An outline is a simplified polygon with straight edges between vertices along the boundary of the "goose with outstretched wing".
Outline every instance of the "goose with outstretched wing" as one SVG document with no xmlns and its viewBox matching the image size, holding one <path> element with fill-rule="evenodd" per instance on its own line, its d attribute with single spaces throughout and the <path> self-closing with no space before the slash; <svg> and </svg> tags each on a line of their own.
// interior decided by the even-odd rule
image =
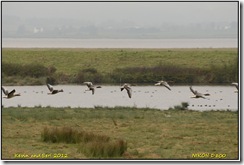
<svg viewBox="0 0 244 165">
<path fill-rule="evenodd" d="M 11 92 L 7 92 L 9 91 L 7 90 L 2 87 L 2 90 L 5 95 L 6 96 L 2 98 L 7 98 L 8 99 L 12 98 L 16 96 L 20 96 L 19 92 L 18 94 L 15 94 L 16 90 L 14 88 Z"/>
<path fill-rule="evenodd" d="M 195 95 L 190 98 L 202 98 L 207 99 L 203 96 L 210 96 L 210 94 L 208 93 L 203 94 L 198 92 L 199 91 L 193 90 L 192 86 L 190 86 L 190 88 L 191 92 Z"/>
<path fill-rule="evenodd" d="M 60 92 L 63 92 L 63 89 L 60 90 L 54 89 L 52 85 L 48 84 L 47 85 L 47 86 L 49 90 L 51 93 L 47 93 L 50 95 L 53 94 L 51 95 L 56 94 Z"/>
<path fill-rule="evenodd" d="M 164 86 L 168 89 L 171 90 L 170 86 L 166 81 L 160 80 L 162 81 L 158 81 L 155 85 L 156 86 Z"/>
<path fill-rule="evenodd" d="M 124 85 L 120 87 L 120 88 L 122 92 L 125 88 L 127 92 L 127 93 L 130 99 L 132 96 L 132 88 L 131 90 L 130 85 L 125 83 Z"/>
<path fill-rule="evenodd" d="M 91 89 L 93 95 L 95 92 L 95 88 L 101 88 L 101 86 L 96 86 L 92 84 L 94 83 L 90 82 L 84 82 L 84 84 L 86 84 L 88 88 L 87 92 L 88 91 L 90 91 Z"/>
</svg>

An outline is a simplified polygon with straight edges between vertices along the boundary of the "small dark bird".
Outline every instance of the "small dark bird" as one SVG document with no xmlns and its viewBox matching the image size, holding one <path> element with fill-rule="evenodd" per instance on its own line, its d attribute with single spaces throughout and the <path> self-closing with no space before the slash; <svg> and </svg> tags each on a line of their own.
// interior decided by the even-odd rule
<svg viewBox="0 0 244 165">
<path fill-rule="evenodd" d="M 48 84 L 47 85 L 47 86 L 49 90 L 51 93 L 47 93 L 50 94 L 56 94 L 60 92 L 63 92 L 63 89 L 59 90 L 54 89 L 52 85 Z"/>
<path fill-rule="evenodd" d="M 2 86 L 2 89 L 3 93 L 7 96 L 2 98 L 7 98 L 8 99 L 12 98 L 16 96 L 20 96 L 19 92 L 18 94 L 16 94 L 14 93 L 16 92 L 14 88 L 11 92 L 8 92 L 8 90 L 5 90 Z"/>
<path fill-rule="evenodd" d="M 195 90 L 194 91 L 191 85 L 190 88 L 191 92 L 196 96 L 192 96 L 191 98 L 202 98 L 207 99 L 203 96 L 210 96 L 210 94 L 208 93 L 204 94 L 200 93 Z"/>
<path fill-rule="evenodd" d="M 129 97 L 130 99 L 132 96 L 132 90 L 129 85 L 130 84 L 126 84 L 126 82 L 122 87 L 121 85 L 121 90 L 122 92 L 125 88 L 126 89 Z"/>
</svg>

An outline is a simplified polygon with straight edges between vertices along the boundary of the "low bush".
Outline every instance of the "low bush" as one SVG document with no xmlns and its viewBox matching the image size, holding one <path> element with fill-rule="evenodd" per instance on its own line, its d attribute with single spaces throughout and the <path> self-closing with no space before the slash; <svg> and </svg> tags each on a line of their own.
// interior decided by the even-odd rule
<svg viewBox="0 0 244 165">
<path fill-rule="evenodd" d="M 187 102 L 182 102 L 181 105 L 177 105 L 173 107 L 175 108 L 169 108 L 169 110 L 187 110 L 189 105 L 189 103 Z"/>
<path fill-rule="evenodd" d="M 95 69 L 93 68 L 86 68 L 88 69 L 84 69 L 78 72 L 75 78 L 74 82 L 80 84 L 86 81 L 90 81 L 94 83 L 102 83 L 103 77 L 104 76 Z"/>
<path fill-rule="evenodd" d="M 8 63 L 2 63 L 2 72 L 7 76 L 14 76 L 31 77 L 37 78 L 41 77 L 49 75 L 48 74 L 48 68 L 44 67 L 43 65 L 37 64 L 28 64 L 24 65 Z"/>
<path fill-rule="evenodd" d="M 134 67 L 118 69 L 114 70 L 112 74 L 112 77 L 117 80 L 121 79 L 125 82 L 132 83 L 151 83 L 156 81 L 154 80 L 160 80 L 163 78 L 162 77 L 167 80 L 173 81 L 179 83 L 192 83 L 197 82 L 199 81 L 198 77 L 202 75 L 206 76 L 207 70 L 200 69 L 194 68 L 189 68 L 176 66 L 158 65 L 159 66 L 149 67 Z"/>
</svg>

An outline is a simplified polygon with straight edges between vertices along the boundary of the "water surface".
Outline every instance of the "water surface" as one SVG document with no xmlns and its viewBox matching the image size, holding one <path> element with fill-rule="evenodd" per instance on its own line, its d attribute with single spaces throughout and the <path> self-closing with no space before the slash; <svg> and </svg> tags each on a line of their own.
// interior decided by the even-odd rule
<svg viewBox="0 0 244 165">
<path fill-rule="evenodd" d="M 58 38 L 54 39 L 40 38 L 32 38 L 34 39 L 28 38 L 2 38 L 2 47 L 5 48 L 11 47 L 18 48 L 237 48 L 238 46 L 237 39 L 232 39 L 230 38 L 226 39 L 223 38 L 219 39 L 66 39 Z"/>
<path fill-rule="evenodd" d="M 59 85 L 54 87 L 65 91 L 54 95 L 48 95 L 48 91 L 47 86 L 6 86 L 5 88 L 9 90 L 16 89 L 16 93 L 21 93 L 21 97 L 15 97 L 11 99 L 2 98 L 2 105 L 5 107 L 15 107 L 19 106 L 26 107 L 44 106 L 59 107 L 84 107 L 93 108 L 96 106 L 110 107 L 121 106 L 137 107 L 139 108 L 143 107 L 154 108 L 162 110 L 165 110 L 185 102 L 189 102 L 189 109 L 197 110 L 201 111 L 206 110 L 238 110 L 238 93 L 235 94 L 236 88 L 232 86 L 193 86 L 194 89 L 204 93 L 210 93 L 210 96 L 206 99 L 198 98 L 200 99 L 189 98 L 193 95 L 188 86 L 172 86 L 172 90 L 170 91 L 164 87 L 160 86 L 132 86 L 133 93 L 132 94 L 132 98 L 129 98 L 126 91 L 120 91 L 120 86 L 102 86 L 102 88 L 97 88 L 94 95 L 92 95 L 91 91 L 86 91 L 87 87 L 83 85 Z"/>
</svg>

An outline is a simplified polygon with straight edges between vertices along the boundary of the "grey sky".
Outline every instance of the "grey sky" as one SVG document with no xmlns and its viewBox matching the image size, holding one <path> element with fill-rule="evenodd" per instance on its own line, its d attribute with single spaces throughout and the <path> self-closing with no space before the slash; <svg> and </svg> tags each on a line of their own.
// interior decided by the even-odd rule
<svg viewBox="0 0 244 165">
<path fill-rule="evenodd" d="M 17 16 L 23 18 L 69 18 L 89 21 L 97 23 L 110 20 L 119 21 L 133 21 L 138 24 L 159 25 L 164 22 L 168 22 L 178 24 L 184 24 L 202 22 L 228 22 L 237 21 L 238 2 L 2 2 L 2 9 L 3 17 L 6 15 Z"/>
</svg>

